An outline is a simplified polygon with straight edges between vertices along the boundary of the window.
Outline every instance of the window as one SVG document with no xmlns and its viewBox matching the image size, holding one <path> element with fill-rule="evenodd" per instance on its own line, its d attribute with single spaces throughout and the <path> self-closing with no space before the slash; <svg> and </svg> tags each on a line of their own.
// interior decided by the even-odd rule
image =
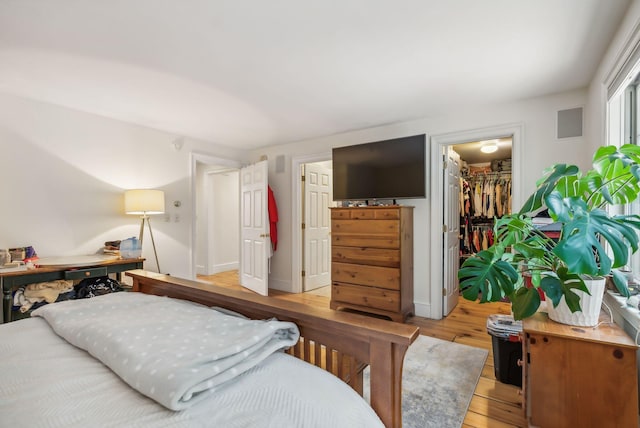
<svg viewBox="0 0 640 428">
<path fill-rule="evenodd" d="M 608 122 L 609 144 L 619 146 L 626 144 L 640 144 L 640 136 L 638 125 L 640 122 L 640 101 L 638 96 L 640 91 L 640 73 L 634 70 L 633 79 L 628 79 L 629 83 L 619 91 L 617 95 L 613 96 L 608 103 Z M 638 251 L 629 259 L 629 267 L 634 273 L 635 277 L 640 277 L 640 251 Z M 621 208 L 621 213 L 628 214 L 640 214 L 640 201 L 637 200 Z M 634 69 L 638 69 L 639 64 Z"/>
</svg>

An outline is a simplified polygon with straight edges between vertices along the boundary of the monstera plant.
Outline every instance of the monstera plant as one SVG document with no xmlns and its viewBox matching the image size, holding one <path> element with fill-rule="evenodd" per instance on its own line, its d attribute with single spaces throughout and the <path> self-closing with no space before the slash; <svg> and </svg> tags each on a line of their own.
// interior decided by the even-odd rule
<svg viewBox="0 0 640 428">
<path fill-rule="evenodd" d="M 608 146 L 599 147 L 594 156 L 592 169 L 582 172 L 576 165 L 556 164 L 546 169 L 535 190 L 518 212 L 498 218 L 494 227 L 494 242 L 492 246 L 467 259 L 460 268 L 458 276 L 463 298 L 485 302 L 510 299 L 515 319 L 521 319 L 534 315 L 541 303 L 541 288 L 549 304 L 558 305 L 563 297 L 571 312 L 581 311 L 579 291 L 590 294 L 584 280 L 596 277 L 610 276 L 619 292 L 629 298 L 626 277 L 618 269 L 627 266 L 629 256 L 639 248 L 640 216 L 615 214 L 610 211 L 613 206 L 629 203 L 637 199 L 640 192 L 640 146 L 624 145 L 619 148 Z M 560 226 L 560 238 L 552 239 L 543 233 L 534 225 L 533 218 L 545 209 L 554 222 Z"/>
</svg>

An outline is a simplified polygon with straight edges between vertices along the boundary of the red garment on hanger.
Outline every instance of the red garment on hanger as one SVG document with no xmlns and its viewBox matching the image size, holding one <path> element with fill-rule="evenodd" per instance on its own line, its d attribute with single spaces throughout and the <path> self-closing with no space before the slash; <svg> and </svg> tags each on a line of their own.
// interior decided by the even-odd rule
<svg viewBox="0 0 640 428">
<path fill-rule="evenodd" d="M 277 230 L 278 214 L 276 201 L 272 190 L 270 186 L 268 186 L 268 211 L 270 226 L 270 237 L 273 251 L 275 252 L 277 248 Z"/>
</svg>

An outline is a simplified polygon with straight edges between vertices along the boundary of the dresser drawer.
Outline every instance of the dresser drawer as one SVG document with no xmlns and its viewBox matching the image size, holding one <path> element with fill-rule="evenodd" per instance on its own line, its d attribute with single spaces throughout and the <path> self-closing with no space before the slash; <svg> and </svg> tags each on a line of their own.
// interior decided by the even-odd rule
<svg viewBox="0 0 640 428">
<path fill-rule="evenodd" d="M 332 209 L 331 214 L 331 219 L 358 219 L 362 220 L 367 219 L 400 219 L 400 211 L 396 208 L 351 208 L 349 209 Z"/>
<path fill-rule="evenodd" d="M 354 286 L 337 282 L 332 282 L 332 293 L 331 298 L 332 302 L 344 302 L 349 304 L 378 309 L 386 311 L 400 311 L 400 295 L 399 291 L 390 290 L 378 288 Z"/>
<path fill-rule="evenodd" d="M 400 211 L 397 209 L 389 208 L 391 209 L 376 209 L 374 213 L 374 218 L 380 220 L 389 220 L 393 219 L 398 220 L 400 217 Z"/>
<path fill-rule="evenodd" d="M 399 235 L 400 231 L 400 224 L 398 220 L 363 220 L 341 219 L 334 219 L 331 224 L 332 229 L 332 233 L 357 233 L 392 235 Z"/>
<path fill-rule="evenodd" d="M 332 240 L 332 246 L 357 247 L 368 247 L 384 249 L 398 249 L 400 246 L 400 238 L 396 235 L 378 235 L 356 234 L 332 234 L 331 236 Z"/>
<path fill-rule="evenodd" d="M 400 270 L 395 268 L 372 266 L 356 264 L 332 262 L 332 280 L 335 281 L 372 287 L 379 287 L 394 290 L 400 290 Z"/>
<path fill-rule="evenodd" d="M 400 268 L 400 250 L 389 248 L 371 248 L 367 246 L 362 247 L 342 246 L 332 245 L 332 262 L 352 263 L 396 268 Z"/>
<path fill-rule="evenodd" d="M 96 277 L 107 276 L 107 267 L 96 267 L 96 268 L 69 270 L 64 272 L 64 279 L 72 280 L 79 279 L 91 278 Z"/>
<path fill-rule="evenodd" d="M 351 217 L 351 209 L 337 209 L 333 208 L 332 210 L 331 208 L 331 219 L 350 219 Z"/>
</svg>

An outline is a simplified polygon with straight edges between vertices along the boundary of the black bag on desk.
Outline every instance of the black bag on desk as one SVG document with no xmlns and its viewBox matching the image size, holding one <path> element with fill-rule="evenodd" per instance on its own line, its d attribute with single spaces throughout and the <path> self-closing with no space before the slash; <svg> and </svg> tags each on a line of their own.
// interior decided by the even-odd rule
<svg viewBox="0 0 640 428">
<path fill-rule="evenodd" d="M 112 279 L 107 276 L 101 276 L 103 277 L 89 278 L 84 279 L 74 286 L 74 291 L 75 289 L 77 299 L 94 297 L 114 292 L 123 291 L 118 281 Z"/>
</svg>

